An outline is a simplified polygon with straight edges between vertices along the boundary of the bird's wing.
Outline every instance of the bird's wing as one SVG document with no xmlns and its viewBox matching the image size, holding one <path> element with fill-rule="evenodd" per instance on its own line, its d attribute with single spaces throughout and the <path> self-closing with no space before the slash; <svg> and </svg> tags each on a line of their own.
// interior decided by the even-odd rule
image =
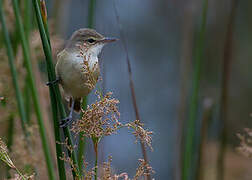
<svg viewBox="0 0 252 180">
<path fill-rule="evenodd" d="M 62 66 L 63 62 L 64 64 L 65 57 L 66 57 L 68 52 L 64 49 L 65 50 L 63 50 L 57 54 L 57 62 L 55 68 L 56 75 L 59 79 L 60 77 Z"/>
</svg>

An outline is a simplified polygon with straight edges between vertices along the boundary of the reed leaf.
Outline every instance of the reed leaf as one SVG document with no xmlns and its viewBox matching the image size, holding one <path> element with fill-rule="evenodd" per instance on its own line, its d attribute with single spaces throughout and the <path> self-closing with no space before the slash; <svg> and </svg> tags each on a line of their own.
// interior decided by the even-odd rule
<svg viewBox="0 0 252 180">
<path fill-rule="evenodd" d="M 196 36 L 195 53 L 195 57 L 192 87 L 192 91 L 189 108 L 189 117 L 187 125 L 185 140 L 185 148 L 182 173 L 182 178 L 183 180 L 187 180 L 191 178 L 193 174 L 190 172 L 192 172 L 193 160 L 193 155 L 194 149 L 193 149 L 195 141 L 195 125 L 197 116 L 198 106 L 198 101 L 199 85 L 201 73 L 201 66 L 203 57 L 203 53 L 205 38 L 206 25 L 207 17 L 208 4 L 208 0 L 203 0 L 202 17 L 200 25 L 200 29 L 199 34 L 198 32 Z"/>
<path fill-rule="evenodd" d="M 38 95 L 37 90 L 35 86 L 34 78 L 32 70 L 31 61 L 28 45 L 27 38 L 26 40 L 23 24 L 22 24 L 20 12 L 18 6 L 18 1 L 16 0 L 12 0 L 14 13 L 15 15 L 18 32 L 21 39 L 21 43 L 23 51 L 24 61 L 25 66 L 27 73 L 29 84 L 30 84 L 31 96 L 33 100 L 35 111 L 37 118 L 42 144 L 43 149 L 46 161 L 49 178 L 51 180 L 55 179 L 54 169 L 53 166 L 53 162 L 51 156 L 51 155 L 46 137 L 46 133 L 40 108 Z"/>
<path fill-rule="evenodd" d="M 49 42 L 49 37 L 48 39 L 47 35 L 42 17 L 38 0 L 33 0 L 33 4 L 39 29 L 43 47 L 44 52 L 46 59 L 46 64 L 48 75 L 48 80 L 51 81 L 55 80 L 56 77 L 55 72 L 54 66 L 53 64 L 51 50 Z M 51 91 L 51 95 L 53 98 L 51 97 L 51 103 L 54 107 L 56 103 L 58 106 L 60 117 L 62 119 L 66 117 L 66 114 L 59 89 L 59 87 L 56 83 L 55 85 L 50 87 Z M 73 167 L 77 170 L 77 174 L 73 169 L 72 173 L 74 177 L 74 179 L 78 177 L 79 171 L 77 159 L 74 149 L 72 152 L 68 152 L 70 157 L 73 161 L 75 167 Z M 62 129 L 66 138 L 67 136 L 67 142 L 69 146 L 74 147 L 71 135 L 71 133 L 68 127 L 66 127 Z M 53 123 L 56 125 L 54 126 L 55 131 L 59 130 L 59 122 L 58 121 Z M 57 155 L 59 159 L 59 155 L 57 153 Z M 54 102 L 56 101 L 57 103 Z"/>
</svg>

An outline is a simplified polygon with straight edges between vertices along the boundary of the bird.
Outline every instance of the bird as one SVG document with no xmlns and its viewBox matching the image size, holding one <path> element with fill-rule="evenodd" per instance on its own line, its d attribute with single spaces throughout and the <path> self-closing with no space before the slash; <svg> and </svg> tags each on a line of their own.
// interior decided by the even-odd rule
<svg viewBox="0 0 252 180">
<path fill-rule="evenodd" d="M 88 95 L 93 89 L 98 80 L 100 74 L 100 70 L 98 60 L 98 56 L 105 45 L 118 40 L 117 38 L 106 37 L 96 31 L 97 30 L 86 28 L 82 28 L 75 31 L 67 42 L 65 47 L 62 51 L 58 53 L 57 58 L 57 62 L 55 67 L 56 79 L 53 81 L 47 83 L 47 85 L 52 85 L 58 83 L 63 87 L 64 93 L 70 96 L 69 104 L 70 110 L 69 115 L 60 122 L 60 127 L 65 127 L 72 123 L 73 119 L 73 111 L 79 112 L 81 108 L 81 104 L 82 98 Z M 92 82 L 94 86 L 90 86 L 90 77 L 93 81 Z"/>
</svg>

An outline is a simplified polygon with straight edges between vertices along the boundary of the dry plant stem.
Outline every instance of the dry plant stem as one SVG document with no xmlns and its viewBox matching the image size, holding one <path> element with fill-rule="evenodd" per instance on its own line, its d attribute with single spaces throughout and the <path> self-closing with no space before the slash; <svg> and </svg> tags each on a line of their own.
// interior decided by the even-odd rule
<svg viewBox="0 0 252 180">
<path fill-rule="evenodd" d="M 38 123 L 40 133 L 42 144 L 43 149 L 46 161 L 48 171 L 49 179 L 55 179 L 54 169 L 53 167 L 53 163 L 49 149 L 48 142 L 46 138 L 45 130 L 41 111 L 40 110 L 39 100 L 37 90 L 35 86 L 32 69 L 30 56 L 28 46 L 27 40 L 25 37 L 24 28 L 22 23 L 17 0 L 12 0 L 13 4 L 13 9 L 15 14 L 16 22 L 18 30 L 21 40 L 21 44 L 23 49 L 23 53 L 25 65 L 27 72 L 29 82 L 33 101 Z"/>
<path fill-rule="evenodd" d="M 94 147 L 95 155 L 95 167 L 94 171 L 95 175 L 95 180 L 97 180 L 98 174 L 98 142 L 99 144 L 98 140 L 99 142 L 98 138 L 92 138 Z"/>
<path fill-rule="evenodd" d="M 193 75 L 192 93 L 190 102 L 189 111 L 189 117 L 186 131 L 185 142 L 185 148 L 183 160 L 183 164 L 182 177 L 183 180 L 187 180 L 191 177 L 195 177 L 191 167 L 193 166 L 193 158 L 195 138 L 195 125 L 197 116 L 198 106 L 198 99 L 199 85 L 201 73 L 201 67 L 203 56 L 203 48 L 205 40 L 206 23 L 207 17 L 208 4 L 208 0 L 203 0 L 202 18 L 201 21 L 200 32 L 195 36 L 197 36 L 197 40 L 195 46 L 195 65 Z"/>
<path fill-rule="evenodd" d="M 0 161 L 4 162 L 8 167 L 15 170 L 20 176 L 22 180 L 26 180 L 22 174 L 16 167 L 10 158 L 8 152 L 7 148 L 5 144 L 0 137 Z M 2 8 L 2 1 L 0 0 L 1 6 L 1 10 Z"/>
<path fill-rule="evenodd" d="M 0 18 L 2 26 L 2 30 L 6 47 L 9 63 L 10 68 L 12 77 L 13 85 L 15 90 L 18 108 L 19 114 L 20 115 L 22 128 L 26 138 L 27 140 L 28 133 L 26 129 L 27 119 L 27 118 L 24 107 L 24 103 L 22 95 L 20 88 L 18 84 L 17 76 L 17 72 L 14 63 L 14 55 L 12 45 L 11 43 L 9 34 L 7 29 L 5 20 L 2 7 L 2 0 L 0 0 Z"/>
<path fill-rule="evenodd" d="M 118 26 L 119 28 L 120 35 L 124 50 L 125 50 L 126 55 L 126 59 L 128 70 L 130 85 L 131 94 L 133 105 L 135 112 L 136 119 L 140 121 L 140 117 L 136 101 L 136 98 L 132 76 L 131 66 L 129 58 L 128 51 L 124 35 L 122 30 L 122 26 L 120 22 L 119 15 L 117 11 L 116 5 L 114 0 L 114 9 Z M 144 142 L 140 141 L 142 153 L 144 158 L 145 162 L 149 164 L 147 155 L 146 148 Z M 150 174 L 151 173 L 147 173 L 147 179 L 149 180 L 151 179 Z"/>
<path fill-rule="evenodd" d="M 225 177 L 225 156 L 227 141 L 227 123 L 228 125 L 227 117 L 227 113 L 228 105 L 227 101 L 228 93 L 228 87 L 230 79 L 230 75 L 231 61 L 232 55 L 233 35 L 233 26 L 235 18 L 237 6 L 238 4 L 238 0 L 233 0 L 232 3 L 231 12 L 227 28 L 227 32 L 225 45 L 224 50 L 223 64 L 221 89 L 221 100 L 220 113 L 221 131 L 220 135 L 221 135 L 220 149 L 219 150 L 217 162 L 217 167 L 218 171 L 217 176 L 217 180 L 223 180 Z"/>
<path fill-rule="evenodd" d="M 200 131 L 200 139 L 199 156 L 197 166 L 196 179 L 198 180 L 202 180 L 204 179 L 203 175 L 204 171 L 204 154 L 206 146 L 206 144 L 205 146 L 207 140 L 208 126 L 210 123 L 213 107 L 213 105 L 212 100 L 207 98 L 207 99 L 204 100 L 203 111 L 202 123 Z"/>
<path fill-rule="evenodd" d="M 45 57 L 46 55 L 46 61 L 48 76 L 48 81 L 52 81 L 56 79 L 55 70 L 53 64 L 51 50 L 48 37 L 47 36 L 45 29 L 47 27 L 44 27 L 45 23 L 43 22 L 40 10 L 40 6 L 38 2 L 38 0 L 33 0 L 33 3 L 39 28 L 41 38 L 43 46 Z M 50 89 L 52 89 L 53 93 L 51 94 L 55 99 L 51 99 L 51 103 L 54 104 L 56 99 L 58 107 L 61 120 L 62 119 L 66 117 L 66 114 L 62 100 L 61 94 L 60 93 L 58 84 L 53 85 L 55 86 L 50 86 Z M 68 127 L 67 127 L 63 129 L 63 130 L 65 137 L 67 137 L 69 146 L 74 147 L 71 135 L 71 133 Z M 76 156 L 75 151 L 71 151 L 73 152 L 68 155 L 72 158 L 74 165 L 76 165 L 75 169 L 79 172 L 79 170 Z M 76 172 L 72 171 L 75 180 L 77 177 Z M 59 122 L 57 122 L 58 126 Z"/>
<path fill-rule="evenodd" d="M 12 153 L 12 148 L 14 133 L 14 116 L 12 112 L 9 116 L 9 120 L 8 118 L 9 123 L 8 127 L 8 131 L 7 131 L 8 133 L 7 138 L 8 136 L 7 147 L 10 153 L 11 151 Z M 10 178 L 10 171 L 9 173 L 10 168 L 8 167 L 7 166 L 6 173 L 6 177 L 9 178 Z"/>
</svg>

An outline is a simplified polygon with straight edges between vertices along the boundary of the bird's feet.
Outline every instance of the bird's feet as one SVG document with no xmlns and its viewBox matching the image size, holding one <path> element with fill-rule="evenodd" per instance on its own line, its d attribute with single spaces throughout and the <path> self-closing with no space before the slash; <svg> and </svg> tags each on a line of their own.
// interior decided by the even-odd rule
<svg viewBox="0 0 252 180">
<path fill-rule="evenodd" d="M 67 127 L 67 126 L 73 122 L 73 118 L 70 114 L 69 116 L 63 119 L 62 120 L 60 123 L 60 127 L 63 128 Z"/>
<path fill-rule="evenodd" d="M 53 85 L 57 83 L 59 83 L 60 79 L 61 78 L 56 78 L 55 80 L 47 82 L 46 85 L 49 86 Z"/>
</svg>

